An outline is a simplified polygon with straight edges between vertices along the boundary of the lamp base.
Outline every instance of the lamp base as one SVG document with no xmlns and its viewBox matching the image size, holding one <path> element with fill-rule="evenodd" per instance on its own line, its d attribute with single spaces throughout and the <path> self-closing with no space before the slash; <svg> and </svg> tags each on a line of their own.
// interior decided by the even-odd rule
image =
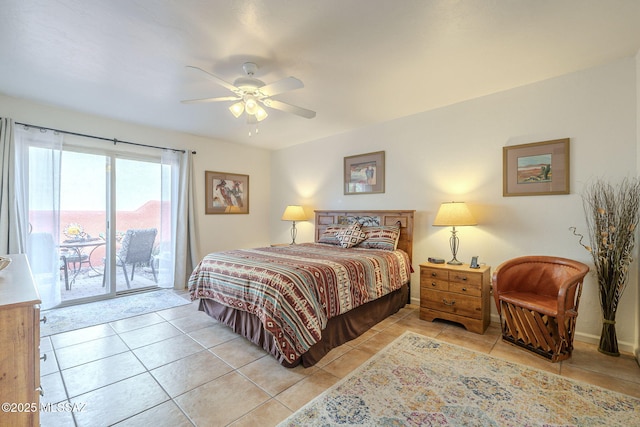
<svg viewBox="0 0 640 427">
<path fill-rule="evenodd" d="M 295 226 L 295 221 L 292 221 L 292 225 L 291 234 L 292 240 L 291 245 L 295 245 L 296 243 L 295 238 L 296 240 L 297 233 L 296 224 Z"/>
<path fill-rule="evenodd" d="M 463 263 L 458 260 L 457 259 L 457 255 L 459 244 L 459 239 L 457 236 L 457 231 L 455 230 L 455 226 L 453 226 L 452 229 L 452 234 L 450 238 L 450 245 L 452 253 L 452 260 L 451 260 L 446 264 L 453 265 L 462 265 Z"/>
</svg>

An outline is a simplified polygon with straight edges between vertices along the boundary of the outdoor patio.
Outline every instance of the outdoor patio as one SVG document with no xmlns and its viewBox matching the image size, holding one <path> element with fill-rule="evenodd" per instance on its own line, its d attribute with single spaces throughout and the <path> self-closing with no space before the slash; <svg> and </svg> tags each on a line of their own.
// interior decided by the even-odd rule
<svg viewBox="0 0 640 427">
<path fill-rule="evenodd" d="M 72 271 L 69 272 L 69 281 L 70 289 L 65 289 L 64 279 L 62 269 L 60 278 L 61 282 L 61 296 L 62 302 L 83 298 L 93 297 L 105 294 L 107 290 L 103 285 L 103 276 L 101 273 L 103 266 L 101 265 L 95 270 L 88 266 L 81 268 L 74 280 Z M 133 280 L 131 280 L 131 270 L 129 265 L 128 270 L 131 288 L 127 288 L 122 268 L 116 267 L 116 291 L 118 292 L 149 287 L 157 287 L 158 285 L 154 280 L 153 274 L 150 266 L 136 266 Z"/>
</svg>

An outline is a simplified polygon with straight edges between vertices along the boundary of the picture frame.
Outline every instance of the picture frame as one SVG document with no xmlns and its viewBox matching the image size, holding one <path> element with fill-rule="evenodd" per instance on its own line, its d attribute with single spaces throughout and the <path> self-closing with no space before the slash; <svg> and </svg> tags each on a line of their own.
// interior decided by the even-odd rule
<svg viewBox="0 0 640 427">
<path fill-rule="evenodd" d="M 369 153 L 345 157 L 344 160 L 344 195 L 350 195 L 361 194 L 384 193 L 385 189 L 384 185 L 385 181 L 385 152 L 383 151 Z"/>
<path fill-rule="evenodd" d="M 527 196 L 550 195 L 561 195 L 570 193 L 570 142 L 569 138 L 560 139 L 510 146 L 503 147 L 503 196 Z"/>
<path fill-rule="evenodd" d="M 249 175 L 212 171 L 205 171 L 205 198 L 206 202 L 205 211 L 206 214 L 249 214 Z"/>
</svg>

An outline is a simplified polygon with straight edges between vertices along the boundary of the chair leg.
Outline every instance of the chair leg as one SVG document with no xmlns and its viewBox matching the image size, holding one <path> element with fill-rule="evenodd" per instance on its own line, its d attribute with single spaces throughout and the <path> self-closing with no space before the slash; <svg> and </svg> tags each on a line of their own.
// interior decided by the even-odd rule
<svg viewBox="0 0 640 427">
<path fill-rule="evenodd" d="M 63 263 L 62 267 L 63 269 L 65 284 L 65 288 L 66 290 L 70 290 L 71 289 L 68 277 L 68 270 L 67 261 L 65 256 L 61 256 L 61 259 Z"/>
<path fill-rule="evenodd" d="M 134 273 L 136 264 L 132 264 L 131 278 L 132 282 L 134 278 Z"/>
<path fill-rule="evenodd" d="M 153 261 L 152 263 L 151 261 L 151 266 L 153 277 L 156 284 L 158 282 L 156 272 L 154 265 Z"/>
<path fill-rule="evenodd" d="M 130 283 L 127 272 L 126 268 L 126 264 L 123 263 L 122 266 L 125 279 L 127 286 L 127 288 L 131 289 Z"/>
<path fill-rule="evenodd" d="M 64 267 L 64 272 L 65 284 L 66 290 L 71 290 L 71 284 L 69 281 L 68 273 L 68 269 L 66 263 L 66 261 Z"/>
</svg>

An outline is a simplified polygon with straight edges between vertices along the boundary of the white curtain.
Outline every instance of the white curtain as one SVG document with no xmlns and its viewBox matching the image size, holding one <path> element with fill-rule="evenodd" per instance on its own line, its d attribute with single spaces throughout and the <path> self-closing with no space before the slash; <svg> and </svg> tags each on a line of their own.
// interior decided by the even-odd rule
<svg viewBox="0 0 640 427">
<path fill-rule="evenodd" d="M 26 242 L 26 251 L 42 302 L 42 310 L 57 306 L 61 302 L 60 283 L 60 261 L 58 250 L 60 224 L 59 220 L 60 200 L 60 172 L 63 136 L 55 132 L 19 126 L 15 130 L 16 157 L 15 166 L 16 189 L 19 200 L 18 204 L 21 233 Z"/>
<path fill-rule="evenodd" d="M 193 209 L 194 204 L 192 189 L 192 154 L 190 149 L 183 153 L 170 150 L 164 150 L 162 158 L 162 205 L 159 260 L 159 285 L 165 284 L 179 290 L 185 289 L 187 280 L 197 261 L 195 231 L 195 217 Z"/>
<path fill-rule="evenodd" d="M 24 201 L 16 190 L 15 170 L 16 166 L 16 147 L 14 133 L 14 121 L 9 118 L 1 118 L 0 123 L 0 235 L 0 255 L 25 252 L 25 227 L 20 221 L 18 202 Z"/>
</svg>

